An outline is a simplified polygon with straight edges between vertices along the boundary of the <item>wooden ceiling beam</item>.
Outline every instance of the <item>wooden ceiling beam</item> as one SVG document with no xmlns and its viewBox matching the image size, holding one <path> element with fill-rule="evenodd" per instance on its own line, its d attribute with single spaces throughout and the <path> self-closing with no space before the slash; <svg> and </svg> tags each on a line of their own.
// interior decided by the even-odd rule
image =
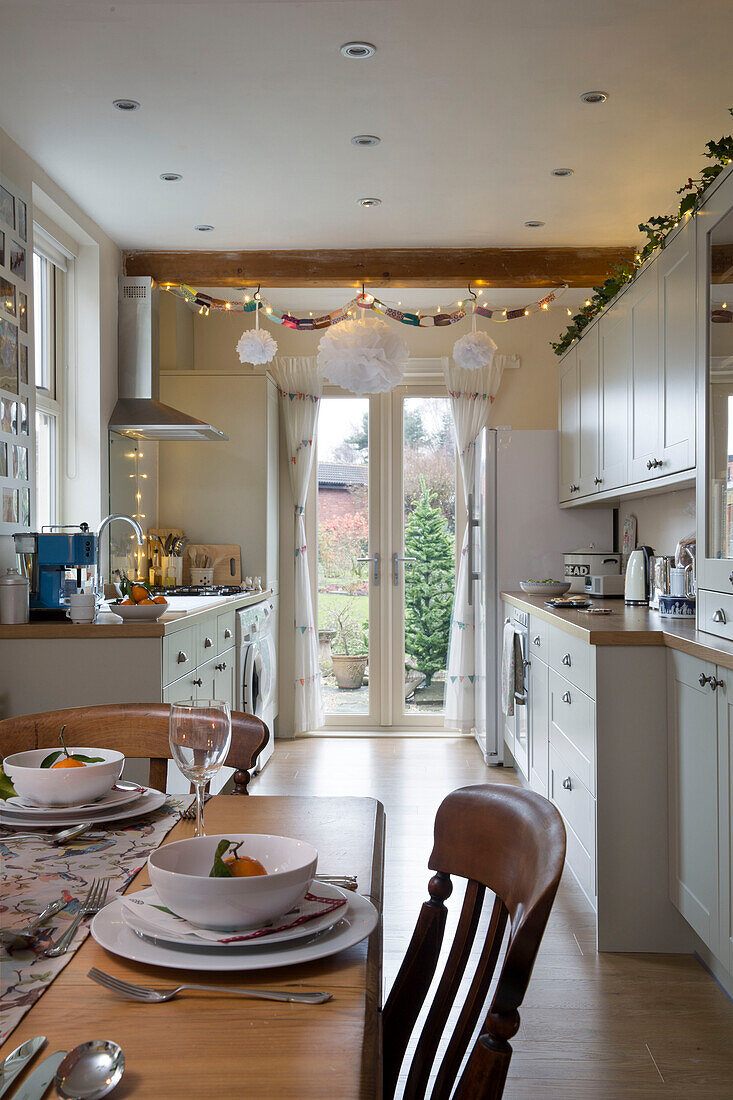
<svg viewBox="0 0 733 1100">
<path fill-rule="evenodd" d="M 404 249 L 246 251 L 127 251 L 124 257 L 124 271 L 129 276 L 151 275 L 159 283 L 187 283 L 195 286 L 230 287 L 261 284 L 263 288 L 286 287 L 358 287 L 363 283 L 370 288 L 417 287 L 501 287 L 551 288 L 566 283 L 571 287 L 592 287 L 604 281 L 614 265 L 634 258 L 634 248 L 599 247 L 595 248 L 548 248 L 514 249 L 488 248 L 445 249 L 441 248 Z"/>
</svg>

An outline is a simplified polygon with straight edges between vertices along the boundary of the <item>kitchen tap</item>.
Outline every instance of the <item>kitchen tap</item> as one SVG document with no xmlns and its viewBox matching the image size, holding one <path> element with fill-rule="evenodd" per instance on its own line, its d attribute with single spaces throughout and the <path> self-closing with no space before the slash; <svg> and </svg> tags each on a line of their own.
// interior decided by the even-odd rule
<svg viewBox="0 0 733 1100">
<path fill-rule="evenodd" d="M 99 599 L 103 598 L 104 592 L 101 559 L 101 536 L 106 528 L 115 520 L 120 520 L 125 522 L 132 526 L 135 532 L 139 546 L 145 546 L 145 534 L 141 526 L 137 520 L 125 514 L 118 513 L 112 514 L 103 519 L 98 528 L 96 534 L 98 546 L 97 561 L 96 592 Z"/>
</svg>

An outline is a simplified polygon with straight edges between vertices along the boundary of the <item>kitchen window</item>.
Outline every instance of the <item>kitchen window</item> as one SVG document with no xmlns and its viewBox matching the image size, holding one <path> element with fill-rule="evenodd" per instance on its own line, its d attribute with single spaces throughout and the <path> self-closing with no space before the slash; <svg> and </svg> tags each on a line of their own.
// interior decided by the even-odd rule
<svg viewBox="0 0 733 1100">
<path fill-rule="evenodd" d="M 62 453 L 62 421 L 64 365 L 68 347 L 66 317 L 70 267 L 73 262 L 37 225 L 34 230 L 35 243 L 33 261 L 35 372 L 36 398 L 36 507 L 37 529 L 60 522 L 60 457 Z"/>
</svg>

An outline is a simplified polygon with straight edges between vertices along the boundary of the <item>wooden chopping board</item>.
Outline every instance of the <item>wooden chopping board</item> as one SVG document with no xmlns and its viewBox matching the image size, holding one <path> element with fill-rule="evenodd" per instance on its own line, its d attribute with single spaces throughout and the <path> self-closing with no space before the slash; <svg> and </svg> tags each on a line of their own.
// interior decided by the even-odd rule
<svg viewBox="0 0 733 1100">
<path fill-rule="evenodd" d="M 242 580 L 241 561 L 241 547 L 237 545 L 190 544 L 185 548 L 183 560 L 183 584 L 190 584 L 190 570 L 196 558 L 203 559 L 208 556 L 214 569 L 213 583 L 217 585 L 240 585 Z"/>
</svg>

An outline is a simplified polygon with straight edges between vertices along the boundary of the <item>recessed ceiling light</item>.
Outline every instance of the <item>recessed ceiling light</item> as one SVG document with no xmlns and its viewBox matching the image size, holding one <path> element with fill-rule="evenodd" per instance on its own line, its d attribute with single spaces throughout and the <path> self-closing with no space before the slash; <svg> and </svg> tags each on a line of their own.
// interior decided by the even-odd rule
<svg viewBox="0 0 733 1100">
<path fill-rule="evenodd" d="M 540 220 L 529 220 L 524 222 L 524 226 L 530 228 L 537 228 L 545 226 L 545 222 Z"/>
<path fill-rule="evenodd" d="M 213 231 L 214 227 L 208 224 L 198 224 L 194 226 L 194 230 L 201 232 L 208 232 Z"/>
<path fill-rule="evenodd" d="M 131 99 L 118 99 L 113 102 L 114 109 L 124 112 L 132 112 L 140 109 L 140 103 Z"/>
<path fill-rule="evenodd" d="M 182 180 L 182 175 L 174 172 L 165 172 L 160 175 L 160 180 L 167 182 L 176 182 Z"/>
<path fill-rule="evenodd" d="M 361 147 L 377 146 L 381 141 L 380 137 L 373 135 L 361 134 L 355 136 L 350 139 L 352 144 Z"/>
<path fill-rule="evenodd" d="M 353 41 L 343 44 L 340 48 L 340 53 L 345 57 L 351 59 L 366 59 L 372 57 L 376 52 L 376 47 L 371 43 L 360 41 Z"/>
<path fill-rule="evenodd" d="M 581 94 L 580 99 L 584 102 L 590 104 L 597 104 L 605 102 L 608 98 L 608 94 L 602 91 L 596 90 L 595 91 L 591 91 Z"/>
<path fill-rule="evenodd" d="M 557 168 L 552 170 L 550 174 L 555 177 L 568 177 L 574 175 L 574 170 L 570 168 Z"/>
<path fill-rule="evenodd" d="M 382 200 L 376 197 L 365 197 L 357 200 L 358 204 L 363 207 L 375 207 L 381 204 Z"/>
</svg>

